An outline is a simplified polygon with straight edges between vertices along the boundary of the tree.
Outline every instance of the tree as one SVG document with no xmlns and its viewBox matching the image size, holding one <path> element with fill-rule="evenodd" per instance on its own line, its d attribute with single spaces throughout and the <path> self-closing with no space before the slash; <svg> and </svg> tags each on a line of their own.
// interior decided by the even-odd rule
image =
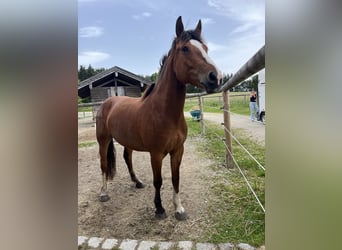
<svg viewBox="0 0 342 250">
<path fill-rule="evenodd" d="M 187 84 L 186 87 L 186 93 L 200 93 L 204 91 L 204 89 L 201 89 L 190 84 Z"/>
<path fill-rule="evenodd" d="M 258 75 L 259 74 L 253 76 L 253 77 L 246 80 L 242 82 L 236 86 L 232 88 L 232 91 L 235 92 L 242 92 L 251 91 L 253 90 L 258 91 Z"/>
<path fill-rule="evenodd" d="M 78 71 L 78 78 L 80 82 L 86 79 L 87 79 L 87 71 L 83 65 L 81 65 L 79 70 Z"/>
<path fill-rule="evenodd" d="M 87 69 L 82 65 L 80 67 L 78 71 L 78 76 L 79 82 L 80 82 L 93 76 L 103 71 L 105 71 L 105 68 L 94 69 L 89 63 L 89 65 Z"/>
<path fill-rule="evenodd" d="M 103 68 L 95 69 L 95 74 L 101 73 L 102 72 L 106 70 L 106 69 L 102 67 Z"/>
<path fill-rule="evenodd" d="M 95 71 L 93 67 L 89 64 L 88 68 L 87 69 L 87 78 L 89 78 L 94 75 L 95 75 Z"/>
<path fill-rule="evenodd" d="M 232 79 L 233 74 L 231 72 L 230 76 L 229 73 L 227 74 L 223 74 L 222 82 L 223 84 L 227 82 L 231 77 Z"/>
<path fill-rule="evenodd" d="M 152 74 L 150 78 L 151 78 L 151 81 L 156 82 L 158 80 L 159 74 L 160 73 L 156 72 Z"/>
<path fill-rule="evenodd" d="M 259 82 L 258 78 L 258 74 L 257 74 L 253 76 L 251 82 L 251 90 L 259 91 L 258 90 L 258 80 Z"/>
<path fill-rule="evenodd" d="M 158 74 L 159 76 L 158 72 L 156 72 L 150 75 L 147 75 L 143 76 L 145 75 L 141 75 L 139 76 L 143 78 L 147 81 L 152 82 L 156 82 L 158 78 Z"/>
</svg>

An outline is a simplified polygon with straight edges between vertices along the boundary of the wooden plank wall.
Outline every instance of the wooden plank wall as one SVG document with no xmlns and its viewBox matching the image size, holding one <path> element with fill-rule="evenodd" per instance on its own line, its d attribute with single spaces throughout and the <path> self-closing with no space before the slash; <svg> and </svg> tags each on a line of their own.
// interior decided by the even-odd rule
<svg viewBox="0 0 342 250">
<path fill-rule="evenodd" d="M 99 88 L 94 88 L 90 90 L 91 94 L 91 102 L 99 102 L 103 101 L 108 97 L 110 96 L 110 87 L 97 87 Z M 125 95 L 127 96 L 134 97 L 139 97 L 141 96 L 140 87 L 136 86 L 126 86 L 124 87 L 125 91 Z"/>
</svg>

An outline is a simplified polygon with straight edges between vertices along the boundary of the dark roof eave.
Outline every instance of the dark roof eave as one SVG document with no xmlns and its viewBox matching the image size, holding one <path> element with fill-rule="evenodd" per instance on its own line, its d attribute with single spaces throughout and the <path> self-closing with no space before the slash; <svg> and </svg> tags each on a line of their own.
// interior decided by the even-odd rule
<svg viewBox="0 0 342 250">
<path fill-rule="evenodd" d="M 78 84 L 78 89 L 81 89 L 86 86 L 102 78 L 115 72 L 125 75 L 144 84 L 149 85 L 152 83 L 147 81 L 143 78 L 132 73 L 117 66 L 114 66 L 114 67 L 99 73 L 85 80 L 84 80 Z"/>
</svg>

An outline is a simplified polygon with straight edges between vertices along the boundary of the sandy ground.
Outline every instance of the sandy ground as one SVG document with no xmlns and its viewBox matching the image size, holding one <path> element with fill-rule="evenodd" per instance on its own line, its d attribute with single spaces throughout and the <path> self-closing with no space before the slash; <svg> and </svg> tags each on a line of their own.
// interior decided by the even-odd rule
<svg viewBox="0 0 342 250">
<path fill-rule="evenodd" d="M 208 191 L 210 184 L 207 177 L 213 177 L 219 174 L 210 168 L 212 162 L 196 151 L 196 140 L 188 138 L 185 145 L 185 150 L 181 166 L 180 191 L 183 205 L 189 217 L 186 221 L 177 221 L 174 216 L 174 208 L 172 202 L 172 190 L 169 159 L 168 155 L 163 162 L 163 186 L 161 192 L 161 197 L 168 216 L 165 220 L 154 219 L 154 191 L 149 154 L 144 152 L 133 152 L 133 165 L 137 176 L 146 186 L 142 189 L 136 189 L 134 184 L 130 179 L 127 169 L 122 156 L 124 147 L 115 143 L 117 153 L 117 173 L 113 181 L 108 183 L 108 189 L 111 199 L 104 203 L 99 202 L 98 197 L 102 183 L 97 144 L 93 146 L 79 148 L 78 153 L 78 234 L 80 235 L 122 239 L 126 238 L 146 240 L 166 240 L 170 241 L 187 240 L 198 240 L 203 236 L 204 230 L 210 227 L 210 222 L 206 213 L 209 195 Z M 246 116 L 232 115 L 231 120 L 232 128 L 241 128 L 254 139 L 264 144 L 265 125 L 255 122 L 251 122 Z M 95 128 L 90 118 L 79 120 L 78 142 L 95 141 Z M 204 117 L 209 120 L 219 122 L 223 120 L 222 115 L 210 114 L 205 113 Z"/>
</svg>

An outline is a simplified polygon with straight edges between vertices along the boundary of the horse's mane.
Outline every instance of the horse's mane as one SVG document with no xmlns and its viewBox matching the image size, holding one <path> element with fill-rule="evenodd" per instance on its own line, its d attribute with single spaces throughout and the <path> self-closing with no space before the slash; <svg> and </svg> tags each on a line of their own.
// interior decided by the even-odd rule
<svg viewBox="0 0 342 250">
<path fill-rule="evenodd" d="M 165 54 L 162 58 L 160 62 L 160 68 L 158 74 L 158 78 L 156 82 L 157 83 L 152 83 L 145 91 L 143 97 L 142 95 L 142 99 L 144 99 L 149 96 L 152 92 L 155 86 L 158 82 L 158 80 L 159 80 L 165 65 L 165 62 L 168 56 Z"/>
<path fill-rule="evenodd" d="M 163 74 L 166 62 L 171 53 L 172 50 L 175 49 L 177 40 L 178 39 L 177 37 L 173 40 L 171 48 L 168 53 L 168 54 L 163 55 L 163 56 L 160 61 L 160 68 L 158 74 L 158 78 L 156 82 L 156 83 L 151 84 L 145 92 L 142 98 L 144 99 L 151 94 L 155 86 L 156 85 Z M 196 40 L 202 43 L 203 43 L 203 40 L 201 36 L 194 30 L 186 30 L 188 31 L 183 31 L 180 36 L 180 41 L 188 41 L 192 39 Z"/>
<path fill-rule="evenodd" d="M 149 96 L 153 90 L 155 86 L 155 83 L 152 83 L 145 91 L 142 97 L 143 101 L 147 96 Z"/>
</svg>

